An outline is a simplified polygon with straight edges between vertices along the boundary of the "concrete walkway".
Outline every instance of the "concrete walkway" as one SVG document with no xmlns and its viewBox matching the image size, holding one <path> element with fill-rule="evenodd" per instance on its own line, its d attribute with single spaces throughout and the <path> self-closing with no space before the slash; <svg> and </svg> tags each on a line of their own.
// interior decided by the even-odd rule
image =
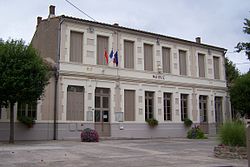
<svg viewBox="0 0 250 167">
<path fill-rule="evenodd" d="M 83 143 L 79 141 L 48 141 L 18 142 L 14 145 L 10 145 L 6 143 L 0 143 L 0 167 L 81 167 L 141 167 L 183 167 L 223 167 L 230 166 L 247 167 L 247 160 L 220 159 L 213 157 L 213 148 L 217 143 L 215 139 L 197 140 L 192 140 L 176 138 L 170 139 L 135 140 L 104 140 L 97 143 Z"/>
</svg>

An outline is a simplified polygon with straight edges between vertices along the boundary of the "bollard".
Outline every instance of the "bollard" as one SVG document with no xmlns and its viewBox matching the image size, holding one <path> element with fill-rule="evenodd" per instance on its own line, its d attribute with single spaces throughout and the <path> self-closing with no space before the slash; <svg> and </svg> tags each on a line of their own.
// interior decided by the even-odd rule
<svg viewBox="0 0 250 167">
<path fill-rule="evenodd" d="M 250 121 L 248 121 L 247 132 L 247 150 L 248 150 L 247 152 L 248 156 L 247 154 L 248 158 L 248 167 L 250 167 Z"/>
</svg>

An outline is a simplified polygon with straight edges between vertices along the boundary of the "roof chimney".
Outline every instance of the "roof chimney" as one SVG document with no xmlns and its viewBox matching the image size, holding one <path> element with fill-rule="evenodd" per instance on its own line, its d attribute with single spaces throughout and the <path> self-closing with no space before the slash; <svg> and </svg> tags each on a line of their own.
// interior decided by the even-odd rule
<svg viewBox="0 0 250 167">
<path fill-rule="evenodd" d="M 50 18 L 55 16 L 55 6 L 54 5 L 50 5 L 49 8 L 49 16 L 48 17 Z"/>
<path fill-rule="evenodd" d="M 42 20 L 42 17 L 38 16 L 37 19 L 37 27 L 39 25 Z"/>
<path fill-rule="evenodd" d="M 201 37 L 197 37 L 195 38 L 196 42 L 197 43 L 201 43 Z"/>
<path fill-rule="evenodd" d="M 119 24 L 117 23 L 112 24 L 115 26 L 119 26 Z"/>
</svg>

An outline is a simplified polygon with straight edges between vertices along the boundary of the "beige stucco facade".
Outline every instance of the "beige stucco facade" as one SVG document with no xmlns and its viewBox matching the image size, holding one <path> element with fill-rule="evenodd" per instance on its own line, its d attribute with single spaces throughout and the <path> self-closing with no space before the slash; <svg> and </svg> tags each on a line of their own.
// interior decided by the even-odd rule
<svg viewBox="0 0 250 167">
<path fill-rule="evenodd" d="M 229 98 L 227 92 L 225 73 L 224 59 L 225 49 L 217 47 L 147 32 L 135 30 L 114 25 L 99 23 L 63 16 L 57 17 L 52 17 L 40 21 L 32 41 L 33 46 L 38 49 L 42 57 L 46 59 L 50 58 L 54 61 L 58 71 L 58 81 L 55 77 L 51 78 L 50 83 L 46 88 L 45 95 L 42 99 L 38 101 L 36 126 L 29 131 L 39 131 L 48 135 L 42 136 L 41 134 L 41 139 L 52 139 L 54 129 L 59 139 L 79 138 L 80 131 L 87 127 L 94 128 L 95 122 L 95 92 L 96 88 L 106 88 L 110 89 L 109 108 L 110 137 L 117 137 L 139 138 L 156 137 L 175 137 L 186 136 L 186 130 L 181 119 L 181 94 L 188 94 L 188 116 L 195 124 L 200 125 L 199 96 L 207 96 L 207 121 L 209 128 L 208 134 L 213 136 L 216 132 L 215 97 L 222 97 L 222 111 L 223 120 L 230 118 Z M 72 86 L 80 86 L 84 88 L 84 119 L 80 121 L 72 121 L 67 120 L 67 87 Z M 119 60 L 119 64 L 117 67 L 112 63 L 105 65 L 97 65 L 97 37 L 100 35 L 108 38 L 108 53 L 112 50 L 118 50 Z M 70 43 L 71 39 L 70 35 L 72 31 L 83 33 L 83 42 L 82 63 L 70 62 Z M 149 91 L 154 93 L 153 108 L 154 118 L 159 121 L 159 125 L 154 130 L 150 129 L 145 121 L 145 91 Z M 124 90 L 134 90 L 135 94 L 135 121 L 124 121 Z M 124 40 L 134 41 L 134 69 L 128 69 L 124 67 Z M 144 71 L 144 52 L 143 48 L 144 44 L 149 44 L 153 46 L 153 71 Z M 162 73 L 159 68 L 163 65 L 162 52 L 162 47 L 170 48 L 170 73 Z M 163 93 L 171 93 L 171 109 L 172 119 L 168 121 L 164 120 L 164 102 Z M 179 50 L 186 51 L 187 76 L 180 75 Z M 199 77 L 198 64 L 198 54 L 205 54 L 205 77 Z M 220 79 L 214 79 L 214 70 L 213 57 L 219 57 L 219 73 Z M 3 110 L 0 124 L 8 121 L 8 111 Z M 30 139 L 34 132 L 30 132 Z M 56 120 L 54 118 L 56 111 Z"/>
</svg>

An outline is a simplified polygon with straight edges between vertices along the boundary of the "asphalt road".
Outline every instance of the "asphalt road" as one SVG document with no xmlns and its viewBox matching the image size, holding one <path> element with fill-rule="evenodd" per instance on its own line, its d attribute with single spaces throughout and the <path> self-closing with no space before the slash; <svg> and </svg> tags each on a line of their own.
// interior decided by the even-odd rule
<svg viewBox="0 0 250 167">
<path fill-rule="evenodd" d="M 103 140 L 98 143 L 85 143 L 78 141 L 42 141 L 18 142 L 13 145 L 6 143 L 0 143 L 0 167 L 82 167 L 150 167 L 196 167 L 226 167 L 230 166 L 247 167 L 247 160 L 225 159 L 220 159 L 213 156 L 213 147 L 218 144 L 215 139 L 195 140 L 176 138 L 172 138 L 170 139 L 159 139 L 137 140 Z"/>
</svg>

